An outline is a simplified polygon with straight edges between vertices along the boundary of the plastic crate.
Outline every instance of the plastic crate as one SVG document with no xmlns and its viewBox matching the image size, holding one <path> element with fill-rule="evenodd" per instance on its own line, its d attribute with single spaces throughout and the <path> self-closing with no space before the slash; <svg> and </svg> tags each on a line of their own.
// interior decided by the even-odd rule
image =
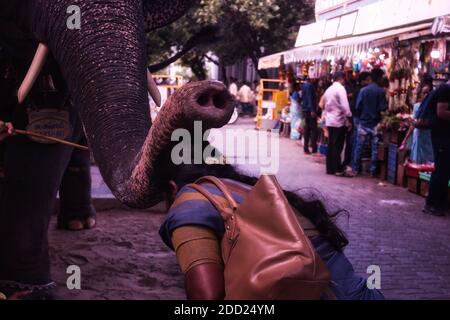
<svg viewBox="0 0 450 320">
<path fill-rule="evenodd" d="M 431 173 L 427 172 L 419 172 L 419 176 L 421 180 L 427 181 L 429 182 L 431 178 Z"/>
<path fill-rule="evenodd" d="M 407 176 L 418 178 L 419 178 L 421 172 L 430 172 L 434 171 L 434 166 L 426 165 L 420 165 L 411 163 L 407 163 L 405 166 L 405 168 Z"/>
<path fill-rule="evenodd" d="M 430 182 L 431 176 L 432 173 L 430 172 L 419 172 L 419 176 L 420 180 L 421 180 L 425 181 Z M 448 187 L 450 188 L 450 181 L 449 179 Z"/>
</svg>

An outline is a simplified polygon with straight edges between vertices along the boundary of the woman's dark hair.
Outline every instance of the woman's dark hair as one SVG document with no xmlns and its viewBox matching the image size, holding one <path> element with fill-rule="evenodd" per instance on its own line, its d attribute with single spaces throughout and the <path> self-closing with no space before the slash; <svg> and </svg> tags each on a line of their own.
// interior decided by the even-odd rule
<svg viewBox="0 0 450 320">
<path fill-rule="evenodd" d="M 255 185 L 258 179 L 238 172 L 232 165 L 226 164 L 189 164 L 175 165 L 167 156 L 170 152 L 164 152 L 160 157 L 158 165 L 157 176 L 156 178 L 160 185 L 160 188 L 169 196 L 172 192 L 169 185 L 169 181 L 172 180 L 176 183 L 179 189 L 187 184 L 195 182 L 198 178 L 209 175 L 221 178 L 234 180 L 251 186 Z M 348 244 L 348 240 L 344 232 L 336 225 L 334 220 L 342 213 L 347 211 L 340 210 L 332 214 L 330 214 L 322 201 L 316 197 L 312 199 L 305 199 L 294 192 L 284 190 L 285 195 L 291 205 L 300 213 L 312 222 L 322 237 L 324 237 L 336 250 L 341 251 Z"/>
</svg>

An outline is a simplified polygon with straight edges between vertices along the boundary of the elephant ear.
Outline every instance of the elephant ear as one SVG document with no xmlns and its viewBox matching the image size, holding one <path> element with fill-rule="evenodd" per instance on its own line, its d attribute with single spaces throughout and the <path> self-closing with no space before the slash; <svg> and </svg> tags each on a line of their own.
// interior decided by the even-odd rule
<svg viewBox="0 0 450 320">
<path fill-rule="evenodd" d="M 146 26 L 146 31 L 151 31 L 158 28 L 168 25 L 175 21 L 185 14 L 192 6 L 199 2 L 199 0 L 144 0 L 144 14 Z"/>
</svg>

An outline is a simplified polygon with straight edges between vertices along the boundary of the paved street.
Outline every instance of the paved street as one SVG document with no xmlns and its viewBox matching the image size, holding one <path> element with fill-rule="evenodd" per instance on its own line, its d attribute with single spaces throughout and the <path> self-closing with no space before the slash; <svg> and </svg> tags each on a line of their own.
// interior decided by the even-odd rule
<svg viewBox="0 0 450 320">
<path fill-rule="evenodd" d="M 368 265 L 378 265 L 381 269 L 381 288 L 387 299 L 450 299 L 450 217 L 440 218 L 426 215 L 421 212 L 424 199 L 402 188 L 367 177 L 360 177 L 352 179 L 325 175 L 323 159 L 303 155 L 299 146 L 293 141 L 282 137 L 280 141 L 280 169 L 278 177 L 284 187 L 291 190 L 300 189 L 302 195 L 319 194 L 331 210 L 346 209 L 349 213 L 348 217 L 342 216 L 338 222 L 349 236 L 350 244 L 345 251 L 358 273 L 365 274 Z M 51 241 L 54 277 L 62 287 L 66 280 L 65 268 L 70 264 L 82 264 L 84 290 L 77 292 L 60 289 L 62 296 L 68 298 L 110 299 L 117 298 L 152 299 L 184 298 L 182 277 L 178 271 L 173 254 L 164 247 L 157 234 L 157 228 L 164 214 L 117 209 L 99 213 L 99 226 L 96 230 L 73 233 L 51 230 Z M 94 191 L 107 197 L 108 192 L 95 174 Z M 252 127 L 252 120 L 241 121 L 235 127 Z M 256 168 L 245 168 L 250 171 Z"/>
</svg>

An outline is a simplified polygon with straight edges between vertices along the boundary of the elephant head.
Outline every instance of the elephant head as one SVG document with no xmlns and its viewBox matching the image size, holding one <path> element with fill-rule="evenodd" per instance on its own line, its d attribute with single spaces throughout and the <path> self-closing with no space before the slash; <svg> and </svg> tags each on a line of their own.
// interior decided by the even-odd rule
<svg viewBox="0 0 450 320">
<path fill-rule="evenodd" d="M 149 207 L 158 200 L 158 191 L 152 181 L 155 169 L 151 166 L 164 142 L 160 141 L 161 131 L 167 131 L 161 136 L 170 137 L 169 131 L 189 125 L 194 120 L 203 120 L 204 127 L 215 125 L 224 125 L 231 115 L 233 107 L 231 98 L 222 84 L 208 81 L 188 85 L 174 94 L 167 102 L 163 109 L 170 119 L 163 123 L 158 123 L 158 131 L 152 125 L 149 112 L 148 101 L 145 32 L 170 23 L 182 15 L 196 1 L 188 0 L 24 0 L 23 5 L 26 9 L 27 28 L 38 42 L 44 44 L 41 48 L 48 48 L 59 67 L 84 126 L 90 147 L 104 179 L 116 197 L 121 201 L 131 207 Z M 67 29 L 67 8 L 71 5 L 77 5 L 81 10 L 81 29 L 72 30 Z"/>
</svg>

